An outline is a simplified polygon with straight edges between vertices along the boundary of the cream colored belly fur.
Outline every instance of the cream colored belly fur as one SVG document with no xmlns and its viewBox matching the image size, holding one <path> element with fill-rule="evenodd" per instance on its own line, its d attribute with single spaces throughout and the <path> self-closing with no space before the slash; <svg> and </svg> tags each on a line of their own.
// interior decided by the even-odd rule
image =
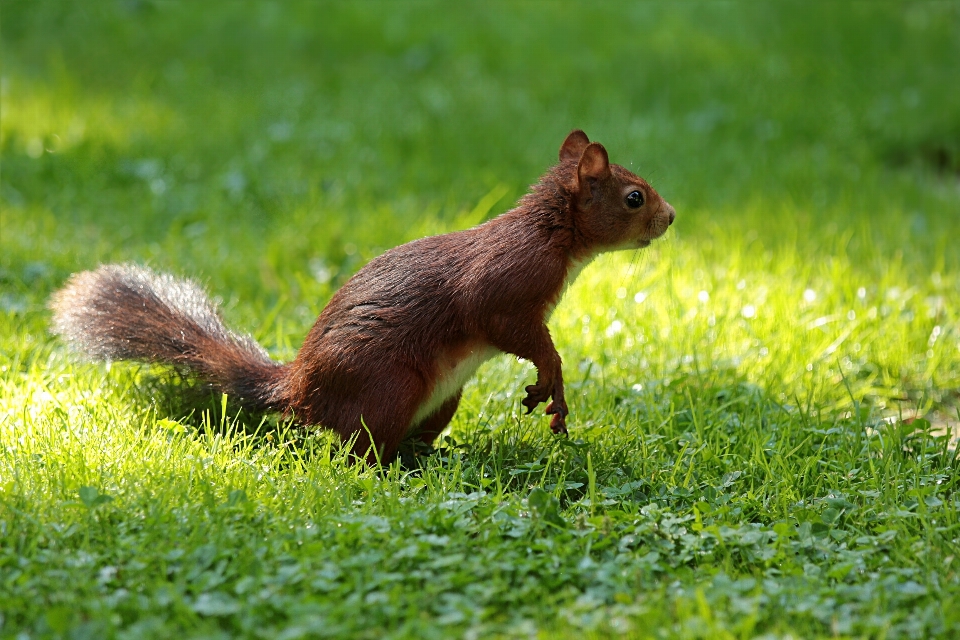
<svg viewBox="0 0 960 640">
<path fill-rule="evenodd" d="M 438 375 L 431 393 L 427 400 L 418 409 L 412 421 L 412 426 L 417 424 L 432 414 L 447 400 L 455 395 L 474 374 L 481 364 L 500 353 L 496 348 L 488 345 L 474 347 L 465 357 L 458 360 L 453 360 L 448 357 L 442 357 L 438 363 Z"/>
</svg>

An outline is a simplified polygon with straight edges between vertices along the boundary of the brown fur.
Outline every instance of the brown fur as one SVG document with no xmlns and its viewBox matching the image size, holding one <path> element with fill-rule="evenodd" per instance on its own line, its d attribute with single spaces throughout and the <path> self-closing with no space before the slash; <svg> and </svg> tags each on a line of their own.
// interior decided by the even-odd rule
<svg viewBox="0 0 960 640">
<path fill-rule="evenodd" d="M 390 250 L 368 263 L 334 295 L 309 333 L 295 360 L 285 366 L 272 362 L 253 340 L 228 331 L 196 285 L 129 265 L 110 265 L 76 275 L 53 299 L 54 329 L 90 356 L 105 359 L 135 359 L 183 365 L 254 407 L 281 411 L 301 423 L 334 429 L 344 440 L 356 436 L 354 453 L 375 460 L 370 444 L 375 444 L 382 460 L 391 459 L 405 435 L 430 443 L 446 426 L 456 411 L 463 382 L 476 364 L 495 352 L 507 352 L 534 363 L 539 375 L 522 402 L 530 413 L 539 403 L 552 400 L 547 407 L 554 432 L 565 432 L 566 407 L 560 359 L 545 323 L 559 299 L 574 267 L 605 251 L 642 247 L 665 232 L 674 217 L 674 211 L 643 179 L 609 162 L 603 145 L 591 143 L 582 131 L 573 131 L 560 149 L 560 159 L 513 209 L 473 229 L 417 240 Z M 632 209 L 626 205 L 627 193 L 640 190 L 644 205 Z"/>
</svg>

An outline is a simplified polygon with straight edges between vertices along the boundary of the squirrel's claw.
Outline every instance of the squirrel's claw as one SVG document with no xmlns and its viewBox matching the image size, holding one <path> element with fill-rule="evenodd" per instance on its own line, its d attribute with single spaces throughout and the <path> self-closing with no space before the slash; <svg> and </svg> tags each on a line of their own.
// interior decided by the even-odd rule
<svg viewBox="0 0 960 640">
<path fill-rule="evenodd" d="M 558 401 L 556 399 L 547 406 L 545 413 L 549 415 L 553 415 L 550 426 L 553 433 L 567 435 L 568 433 L 564 418 L 569 414 L 566 404 L 562 399 Z"/>
<path fill-rule="evenodd" d="M 530 385 L 524 388 L 528 395 L 522 400 L 522 404 L 527 408 L 527 414 L 530 414 L 537 405 L 548 400 L 550 396 L 550 391 L 538 385 Z"/>
<path fill-rule="evenodd" d="M 561 395 L 559 400 L 555 399 L 548 404 L 545 413 L 553 416 L 551 422 L 551 429 L 554 433 L 561 434 L 567 434 L 567 430 L 565 422 L 565 418 L 569 413 L 567 406 Z M 521 402 L 527 409 L 526 413 L 530 414 L 536 406 L 542 402 L 546 402 L 551 396 L 549 389 L 539 385 L 530 385 L 525 388 L 527 395 Z M 562 395 L 562 388 L 560 392 Z"/>
<path fill-rule="evenodd" d="M 568 435 L 568 431 L 565 422 L 564 416 L 560 413 L 555 413 L 551 421 L 551 431 L 556 434 Z"/>
<path fill-rule="evenodd" d="M 564 417 L 570 414 L 566 404 L 563 400 L 555 400 L 546 407 L 545 413 L 549 415 L 560 415 Z"/>
<path fill-rule="evenodd" d="M 539 403 L 535 400 L 534 400 L 528 395 L 523 401 L 522 399 L 522 403 L 526 408 L 525 414 L 529 415 L 537 405 Z"/>
</svg>

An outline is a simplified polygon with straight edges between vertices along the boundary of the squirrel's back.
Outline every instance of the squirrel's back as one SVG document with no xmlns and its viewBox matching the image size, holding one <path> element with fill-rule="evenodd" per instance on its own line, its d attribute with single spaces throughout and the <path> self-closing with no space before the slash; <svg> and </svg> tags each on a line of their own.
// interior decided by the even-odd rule
<svg viewBox="0 0 960 640">
<path fill-rule="evenodd" d="M 54 294 L 50 304 L 53 314 L 53 331 L 63 337 L 78 351 L 96 360 L 132 360 L 170 364 L 188 368 L 253 409 L 276 409 L 276 389 L 282 377 L 284 367 L 271 360 L 265 350 L 250 337 L 237 334 L 226 328 L 214 305 L 196 283 L 130 264 L 103 265 L 95 270 L 74 274 L 63 289 Z"/>
</svg>

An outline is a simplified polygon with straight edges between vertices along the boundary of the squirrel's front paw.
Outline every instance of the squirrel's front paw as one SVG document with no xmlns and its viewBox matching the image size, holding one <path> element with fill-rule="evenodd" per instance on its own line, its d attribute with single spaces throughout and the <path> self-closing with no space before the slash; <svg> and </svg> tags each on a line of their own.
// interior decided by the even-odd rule
<svg viewBox="0 0 960 640">
<path fill-rule="evenodd" d="M 546 385 L 530 385 L 525 388 L 527 395 L 521 402 L 527 409 L 527 414 L 531 413 L 537 405 L 548 400 L 550 396 L 550 388 Z"/>
</svg>

